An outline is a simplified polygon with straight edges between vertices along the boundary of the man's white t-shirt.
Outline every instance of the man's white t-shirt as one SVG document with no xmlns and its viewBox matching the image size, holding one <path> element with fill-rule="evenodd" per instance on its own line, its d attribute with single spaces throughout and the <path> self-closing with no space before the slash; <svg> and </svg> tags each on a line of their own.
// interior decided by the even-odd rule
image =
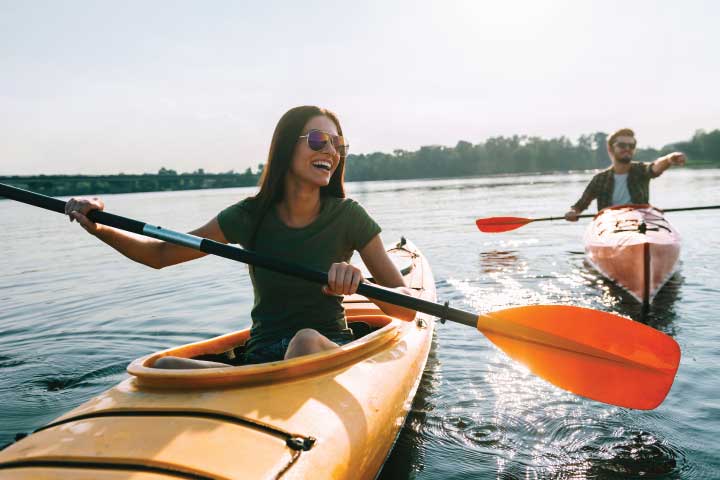
<svg viewBox="0 0 720 480">
<path fill-rule="evenodd" d="M 620 174 L 614 173 L 614 186 L 612 198 L 612 205 L 617 205 L 628 204 L 632 203 L 630 194 L 628 188 L 627 180 L 628 178 L 628 174 Z"/>
</svg>

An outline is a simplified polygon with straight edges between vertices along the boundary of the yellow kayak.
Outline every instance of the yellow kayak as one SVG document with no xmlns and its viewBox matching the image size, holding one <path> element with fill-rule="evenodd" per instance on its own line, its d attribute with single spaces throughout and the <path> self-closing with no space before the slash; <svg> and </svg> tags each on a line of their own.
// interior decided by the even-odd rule
<svg viewBox="0 0 720 480">
<path fill-rule="evenodd" d="M 386 316 L 363 296 L 355 295 L 344 299 L 348 322 L 360 338 L 335 350 L 272 363 L 199 370 L 164 370 L 151 367 L 158 358 L 167 355 L 210 358 L 230 362 L 239 355 L 249 335 L 249 329 L 151 354 L 133 361 L 128 368 L 131 377 L 0 452 L 0 479 L 130 479 L 137 480 L 198 479 L 375 479 L 392 448 L 410 408 L 429 354 L 434 325 L 433 317 L 419 313 L 413 322 L 405 322 Z M 436 301 L 434 281 L 430 265 L 414 245 L 402 241 L 387 250 L 402 270 L 408 286 L 421 292 L 422 299 Z"/>
</svg>

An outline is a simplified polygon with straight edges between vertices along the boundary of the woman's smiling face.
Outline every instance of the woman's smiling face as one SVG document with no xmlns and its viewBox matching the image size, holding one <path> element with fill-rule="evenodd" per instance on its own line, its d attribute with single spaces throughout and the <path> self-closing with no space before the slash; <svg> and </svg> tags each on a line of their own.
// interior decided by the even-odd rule
<svg viewBox="0 0 720 480">
<path fill-rule="evenodd" d="M 315 151 L 311 149 L 306 138 L 299 138 L 294 150 L 291 165 L 288 174 L 298 180 L 320 187 L 327 186 L 340 161 L 340 155 L 330 141 L 321 151 Z M 337 136 L 338 130 L 334 122 L 324 115 L 311 118 L 304 127 L 302 135 L 307 135 L 310 130 L 319 130 Z"/>
</svg>

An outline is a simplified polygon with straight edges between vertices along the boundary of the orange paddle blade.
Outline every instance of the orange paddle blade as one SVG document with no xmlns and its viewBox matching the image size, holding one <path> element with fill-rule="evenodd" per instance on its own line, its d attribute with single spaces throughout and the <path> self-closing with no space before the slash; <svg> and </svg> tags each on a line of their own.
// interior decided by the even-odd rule
<svg viewBox="0 0 720 480">
<path fill-rule="evenodd" d="M 510 357 L 524 364 L 534 373 L 559 387 L 587 398 L 623 407 L 647 410 L 655 408 L 664 400 L 672 385 L 680 360 L 680 348 L 674 339 L 648 326 L 618 315 L 581 307 L 562 305 L 537 305 L 510 308 L 479 316 L 477 328 Z"/>
<path fill-rule="evenodd" d="M 524 225 L 533 221 L 532 219 L 516 217 L 491 217 L 489 218 L 477 219 L 476 224 L 481 232 L 496 233 L 514 230 Z"/>
</svg>

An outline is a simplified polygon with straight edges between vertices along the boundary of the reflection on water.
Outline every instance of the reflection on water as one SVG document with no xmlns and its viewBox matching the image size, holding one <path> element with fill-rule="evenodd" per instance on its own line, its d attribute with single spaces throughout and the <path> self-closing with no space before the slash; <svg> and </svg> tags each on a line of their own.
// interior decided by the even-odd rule
<svg viewBox="0 0 720 480">
<path fill-rule="evenodd" d="M 643 323 L 673 336 L 676 334 L 674 323 L 677 316 L 676 304 L 682 301 L 682 286 L 685 279 L 681 272 L 676 272 L 657 293 L 647 312 L 642 312 L 646 314 L 642 319 Z"/>
<path fill-rule="evenodd" d="M 424 471 L 424 466 L 426 429 L 428 416 L 432 414 L 434 406 L 430 400 L 441 382 L 440 362 L 437 356 L 437 333 L 435 333 L 433 339 L 425 370 L 406 420 L 396 442 L 395 446 L 378 477 L 378 480 L 389 480 L 411 478 L 415 473 Z"/>
<path fill-rule="evenodd" d="M 606 278 L 585 260 L 584 265 L 587 271 L 584 275 L 597 290 L 602 303 L 621 314 L 660 330 L 669 335 L 675 336 L 675 329 L 673 323 L 677 315 L 675 305 L 681 298 L 681 289 L 684 279 L 681 271 L 676 271 L 657 293 L 649 306 L 645 307 L 616 283 Z"/>
<path fill-rule="evenodd" d="M 480 252 L 480 272 L 487 274 L 495 274 L 507 272 L 512 269 L 516 269 L 520 262 L 517 252 L 511 250 L 509 251 L 494 251 Z"/>
</svg>

